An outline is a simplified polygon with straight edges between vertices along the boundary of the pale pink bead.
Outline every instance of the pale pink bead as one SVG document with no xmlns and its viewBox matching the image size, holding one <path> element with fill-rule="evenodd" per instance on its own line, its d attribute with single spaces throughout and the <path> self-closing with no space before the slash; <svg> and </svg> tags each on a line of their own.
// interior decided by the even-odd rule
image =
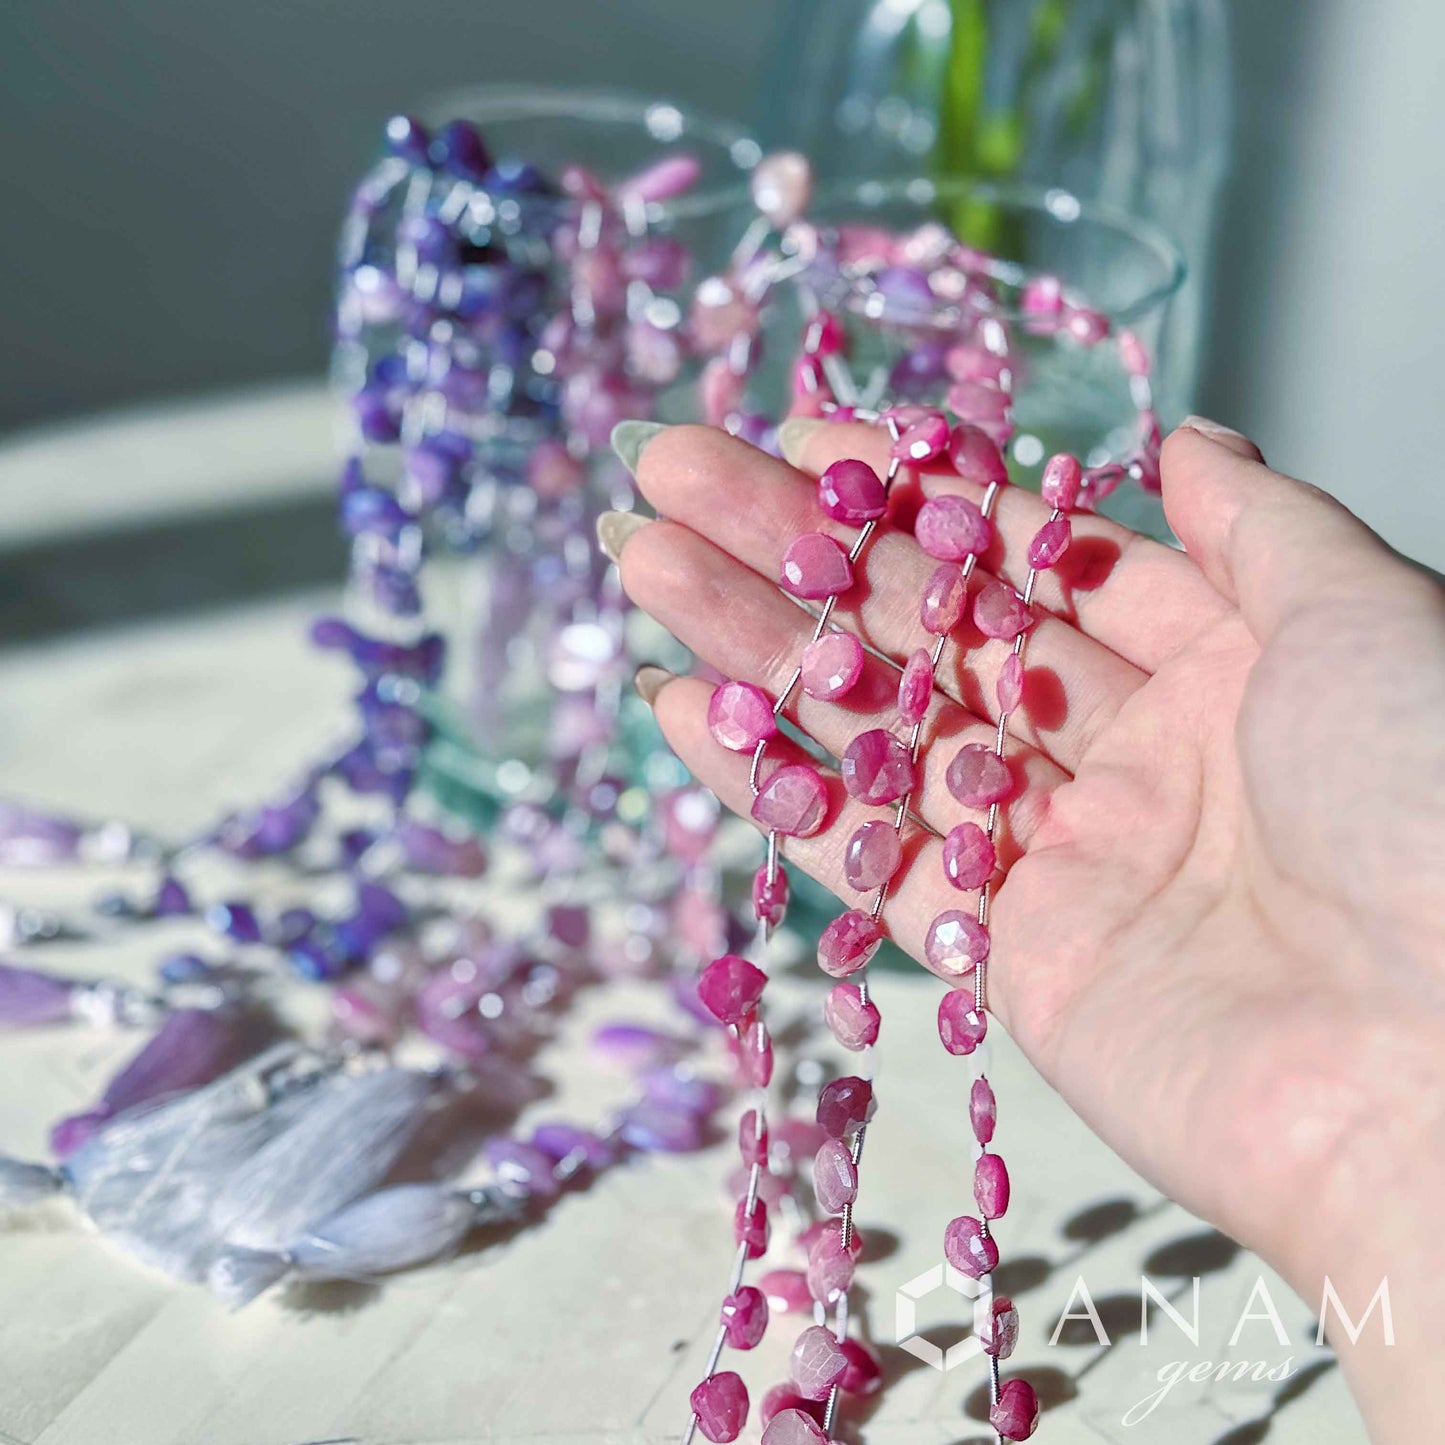
<svg viewBox="0 0 1445 1445">
<path fill-rule="evenodd" d="M 753 819 L 767 829 L 789 836 L 807 837 L 817 833 L 823 825 L 827 811 L 826 785 L 816 769 L 806 764 L 789 764 L 779 768 L 766 779 L 752 805 L 751 812 Z"/>
<path fill-rule="evenodd" d="M 883 1377 L 881 1361 L 876 1352 L 864 1341 L 854 1338 L 846 1338 L 841 1346 L 848 1362 L 844 1372 L 839 1378 L 838 1387 L 845 1393 L 856 1396 L 869 1396 L 875 1394 L 882 1387 Z"/>
<path fill-rule="evenodd" d="M 738 1128 L 738 1143 L 740 1156 L 745 1165 L 766 1164 L 769 1138 L 766 1124 L 760 1125 L 757 1111 L 749 1108 L 741 1117 Z"/>
<path fill-rule="evenodd" d="M 817 957 L 819 968 L 831 977 L 844 978 L 862 968 L 876 952 L 882 941 L 882 927 L 867 914 L 858 909 L 849 909 L 826 925 L 819 938 Z"/>
<path fill-rule="evenodd" d="M 845 848 L 844 873 L 849 886 L 860 892 L 871 892 L 893 877 L 901 860 L 901 845 L 897 830 L 889 823 L 882 820 L 872 820 L 861 825 L 850 838 Z"/>
<path fill-rule="evenodd" d="M 1089 308 L 1076 307 L 1069 310 L 1064 321 L 1064 329 L 1075 342 L 1086 348 L 1094 346 L 1109 334 L 1110 326 L 1109 320 L 1101 313 Z"/>
<path fill-rule="evenodd" d="M 702 169 L 701 162 L 696 156 L 686 153 L 676 153 L 663 157 L 621 183 L 617 188 L 619 198 L 634 198 L 647 202 L 655 202 L 674 198 L 691 188 L 699 179 Z"/>
<path fill-rule="evenodd" d="M 911 655 L 901 674 L 898 691 L 898 709 L 902 721 L 910 727 L 921 721 L 926 713 L 932 695 L 934 670 L 931 654 L 927 649 L 919 648 Z"/>
<path fill-rule="evenodd" d="M 1018 708 L 1022 699 L 1024 683 L 1024 669 L 1021 657 L 1016 653 L 1011 652 L 1006 658 L 1000 670 L 996 683 L 996 695 L 1001 712 L 1009 713 Z"/>
<path fill-rule="evenodd" d="M 725 357 L 718 357 L 708 362 L 704 368 L 699 383 L 703 415 L 708 425 L 721 426 L 741 407 L 744 388 L 744 378 L 732 369 Z"/>
<path fill-rule="evenodd" d="M 720 1311 L 720 1322 L 726 1331 L 729 1345 L 734 1349 L 746 1350 L 754 1348 L 762 1339 L 767 1327 L 769 1312 L 767 1297 L 758 1287 L 744 1285 L 724 1299 Z"/>
<path fill-rule="evenodd" d="M 967 600 L 967 585 L 961 569 L 955 563 L 947 562 L 935 569 L 926 582 L 920 606 L 920 619 L 925 629 L 936 635 L 942 635 L 953 629 L 961 621 Z"/>
<path fill-rule="evenodd" d="M 979 1076 L 972 1085 L 969 1104 L 971 1124 L 976 1138 L 981 1144 L 988 1144 L 992 1139 L 996 1128 L 997 1110 L 995 1095 L 986 1077 Z"/>
<path fill-rule="evenodd" d="M 811 1311 L 812 1299 L 806 1277 L 802 1271 L 791 1269 L 775 1269 L 763 1273 L 758 1280 L 758 1287 L 766 1297 L 770 1312 L 779 1313 L 798 1313 Z"/>
<path fill-rule="evenodd" d="M 820 1207 L 826 1214 L 837 1214 L 857 1197 L 858 1175 L 848 1150 L 841 1140 L 829 1139 L 820 1148 L 814 1158 L 813 1173 L 814 1190 Z"/>
<path fill-rule="evenodd" d="M 1065 517 L 1059 517 L 1046 522 L 1030 541 L 1027 556 L 1030 567 L 1043 570 L 1055 566 L 1067 551 L 1072 539 L 1070 521 Z"/>
<path fill-rule="evenodd" d="M 825 1000 L 824 1009 L 825 1022 L 836 1040 L 845 1048 L 857 1052 L 877 1041 L 881 1019 L 878 1010 L 871 1000 L 865 1001 L 858 986 L 847 982 L 841 982 L 834 985 Z"/>
<path fill-rule="evenodd" d="M 1006 1439 L 1013 1441 L 1026 1440 L 1034 1434 L 1039 1419 L 1040 1407 L 1036 1393 L 1026 1381 L 1015 1378 L 1002 1383 L 998 1402 L 991 1408 L 989 1418 L 995 1430 Z"/>
<path fill-rule="evenodd" d="M 831 1139 L 841 1140 L 854 1129 L 870 1119 L 874 1111 L 873 1089 L 871 1083 L 856 1076 L 844 1076 L 830 1081 L 820 1090 L 817 1111 L 818 1124 Z"/>
<path fill-rule="evenodd" d="M 992 1300 L 991 1307 L 982 1325 L 979 1336 L 980 1343 L 986 1354 L 1002 1360 L 1011 1356 L 1016 1346 L 1019 1332 L 1019 1315 L 1011 1299 L 1006 1296 L 997 1296 Z"/>
<path fill-rule="evenodd" d="M 1007 1210 L 1010 1194 L 1010 1184 L 1007 1169 L 1000 1155 L 985 1152 L 979 1156 L 975 1166 L 974 1189 L 976 1203 L 983 1218 L 992 1220 L 1002 1217 Z"/>
<path fill-rule="evenodd" d="M 736 955 L 725 954 L 711 961 L 703 970 L 698 980 L 697 995 L 704 1007 L 724 1025 L 736 1025 L 755 1007 L 767 984 L 767 975 L 748 961 Z"/>
<path fill-rule="evenodd" d="M 826 1445 L 826 1437 L 821 1427 L 812 1416 L 797 1408 L 785 1407 L 773 1414 L 761 1437 L 761 1445 Z"/>
<path fill-rule="evenodd" d="M 820 700 L 836 700 L 846 695 L 858 682 L 864 665 L 864 653 L 861 643 L 852 633 L 844 631 L 828 631 L 807 645 L 801 655 L 801 683 L 804 691 L 810 696 Z"/>
<path fill-rule="evenodd" d="M 735 1372 L 725 1371 L 713 1375 L 699 1384 L 691 1393 L 690 1401 L 700 1432 L 708 1440 L 714 1442 L 730 1442 L 737 1439 L 746 1421 L 748 1410 L 748 1394 L 742 1380 Z"/>
<path fill-rule="evenodd" d="M 774 1064 L 774 1052 L 770 1034 L 765 1024 L 759 1019 L 754 1019 L 741 1030 L 737 1059 L 743 1082 L 755 1087 L 765 1087 L 771 1080 Z"/>
<path fill-rule="evenodd" d="M 994 873 L 996 865 L 996 851 L 984 829 L 971 821 L 958 824 L 946 835 L 943 845 L 943 869 L 948 881 L 955 887 L 965 891 L 981 888 Z"/>
<path fill-rule="evenodd" d="M 824 1219 L 816 1221 L 805 1229 L 798 1237 L 798 1243 L 806 1250 L 811 1251 L 822 1236 L 829 1235 L 835 1238 L 839 1238 L 840 1228 L 834 1221 Z M 855 1264 L 861 1258 L 863 1247 L 862 1236 L 854 1223 L 847 1251 Z"/>
<path fill-rule="evenodd" d="M 892 446 L 892 457 L 905 464 L 921 465 L 931 461 L 944 452 L 949 440 L 949 426 L 943 415 L 937 412 L 931 412 L 907 425 Z"/>
<path fill-rule="evenodd" d="M 1011 367 L 1007 356 L 995 354 L 982 345 L 971 345 L 953 346 L 946 353 L 944 359 L 945 370 L 952 379 L 985 381 L 999 386 L 1004 375 Z"/>
<path fill-rule="evenodd" d="M 734 1227 L 735 1243 L 747 1245 L 746 1257 L 750 1259 L 759 1258 L 766 1251 L 769 1235 L 769 1226 L 767 1208 L 762 1198 L 755 1199 L 751 1213 L 746 1210 L 747 1198 L 740 1198 L 737 1203 L 734 1215 Z"/>
<path fill-rule="evenodd" d="M 826 1327 L 815 1325 L 802 1331 L 793 1347 L 790 1363 L 790 1378 L 800 1394 L 809 1399 L 823 1400 L 846 1368 L 847 1360 L 832 1333 Z"/>
<path fill-rule="evenodd" d="M 752 333 L 757 329 L 759 318 L 757 308 L 747 300 L 723 277 L 711 276 L 699 283 L 690 309 L 689 322 L 694 342 L 704 352 L 719 352 L 739 335 Z"/>
<path fill-rule="evenodd" d="M 930 926 L 925 941 L 925 958 L 935 968 L 958 974 L 969 972 L 988 955 L 990 942 L 987 929 L 974 918 L 959 910 L 949 909 L 937 915 Z M 940 1031 L 942 1031 L 945 1013 L 956 1020 L 959 1028 L 968 1027 L 960 1015 L 960 993 L 949 993 L 940 1004 Z M 982 1028 L 982 1015 L 977 1015 L 980 1022 L 973 1026 Z M 950 1049 L 951 1053 L 970 1051 Z"/>
<path fill-rule="evenodd" d="M 817 493 L 821 508 L 830 518 L 857 527 L 883 516 L 887 505 L 887 493 L 883 482 L 875 470 L 865 462 L 857 459 L 845 458 L 834 462 L 823 471 L 818 480 Z"/>
<path fill-rule="evenodd" d="M 948 453 L 952 465 L 963 479 L 981 487 L 1006 484 L 1009 479 L 1006 465 L 999 447 L 988 433 L 976 426 L 965 423 L 954 427 L 950 437 Z"/>
<path fill-rule="evenodd" d="M 984 426 L 990 429 L 1007 420 L 1011 399 L 1008 393 L 997 387 L 981 381 L 963 380 L 954 383 L 948 390 L 947 403 L 962 421 Z"/>
<path fill-rule="evenodd" d="M 1121 363 L 1129 376 L 1146 377 L 1151 369 L 1147 350 L 1142 341 L 1133 330 L 1124 330 L 1117 335 L 1117 342 Z"/>
<path fill-rule="evenodd" d="M 527 465 L 527 480 L 531 489 L 544 499 L 555 500 L 578 490 L 585 483 L 586 471 L 583 463 L 573 457 L 564 444 L 558 441 L 543 441 L 531 450 Z"/>
<path fill-rule="evenodd" d="M 915 767 L 906 746 L 887 729 L 870 729 L 860 734 L 849 743 L 840 760 L 840 772 L 843 783 L 850 795 L 865 803 L 877 806 L 886 805 L 911 792 L 915 781 Z"/>
<path fill-rule="evenodd" d="M 845 591 L 853 584 L 853 570 L 846 551 L 837 541 L 823 533 L 804 533 L 791 543 L 784 554 L 781 569 L 781 585 L 793 595 L 803 600 L 822 600 Z"/>
<path fill-rule="evenodd" d="M 813 184 L 812 169 L 806 157 L 796 152 L 779 152 L 764 157 L 754 168 L 749 182 L 753 204 L 775 229 L 783 230 L 803 216 L 811 201 Z"/>
<path fill-rule="evenodd" d="M 1007 763 L 983 743 L 971 743 L 963 746 L 948 765 L 945 780 L 951 794 L 965 806 L 982 809 L 1004 800 L 1011 793 L 1013 784 Z"/>
<path fill-rule="evenodd" d="M 708 706 L 707 719 L 709 730 L 715 741 L 731 751 L 750 752 L 762 741 L 773 736 L 778 728 L 771 701 L 761 689 L 747 682 L 730 681 L 720 685 L 714 690 Z"/>
<path fill-rule="evenodd" d="M 825 1227 L 812 1239 L 808 1247 L 807 1282 L 811 1298 L 829 1306 L 851 1287 L 856 1267 L 853 1254 L 842 1244 L 839 1226 L 831 1219 L 824 1222 Z M 836 1141 L 828 1141 L 840 1148 L 844 1147 Z"/>
<path fill-rule="evenodd" d="M 975 596 L 973 606 L 974 621 L 980 632 L 987 637 L 1010 641 L 1028 628 L 1033 620 L 1030 609 L 1010 584 L 996 580 L 988 583 Z"/>
<path fill-rule="evenodd" d="M 1063 308 L 1063 287 L 1059 277 L 1049 274 L 1041 274 L 1030 279 L 1023 287 L 1020 298 L 1020 308 L 1024 315 L 1036 324 L 1058 318 Z M 1041 325 L 1029 329 L 1044 329 Z"/>
<path fill-rule="evenodd" d="M 957 495 L 944 495 L 927 500 L 920 509 L 915 520 L 914 533 L 919 546 L 930 555 L 943 561 L 958 562 L 987 548 L 992 536 L 992 526 L 978 506 L 968 499 Z"/>
<path fill-rule="evenodd" d="M 1073 509 L 1078 503 L 1082 481 L 1082 468 L 1077 458 L 1067 453 L 1058 453 L 1048 459 L 1041 474 L 1040 493 L 1044 502 L 1052 509 L 1066 511 Z"/>
<path fill-rule="evenodd" d="M 979 1279 L 992 1271 L 1000 1261 L 997 1243 L 985 1233 L 981 1221 L 973 1216 L 961 1216 L 952 1220 L 945 1228 L 943 1248 L 945 1258 L 952 1267 L 969 1278 Z"/>
<path fill-rule="evenodd" d="M 775 928 L 781 923 L 786 913 L 789 894 L 788 876 L 780 865 L 771 881 L 768 875 L 768 868 L 766 864 L 758 869 L 754 876 L 752 890 L 753 911 L 756 919 Z"/>
</svg>

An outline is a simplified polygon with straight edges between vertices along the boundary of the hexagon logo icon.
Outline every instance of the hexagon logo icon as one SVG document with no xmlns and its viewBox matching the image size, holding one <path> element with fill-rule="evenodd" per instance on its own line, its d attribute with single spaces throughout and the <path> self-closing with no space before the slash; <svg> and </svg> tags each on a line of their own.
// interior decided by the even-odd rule
<svg viewBox="0 0 1445 1445">
<path fill-rule="evenodd" d="M 946 1372 L 982 1353 L 979 1329 L 988 1321 L 992 1300 L 991 1284 L 970 1278 L 945 1262 L 925 1271 L 899 1288 L 895 1295 L 895 1343 L 937 1371 Z M 973 1302 L 973 1332 L 944 1351 L 917 1332 L 917 1306 L 919 1301 L 943 1287 Z"/>
</svg>

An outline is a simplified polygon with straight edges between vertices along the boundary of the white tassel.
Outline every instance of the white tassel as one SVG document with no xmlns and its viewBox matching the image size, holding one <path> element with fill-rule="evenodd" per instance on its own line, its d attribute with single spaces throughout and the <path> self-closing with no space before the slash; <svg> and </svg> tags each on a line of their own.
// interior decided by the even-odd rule
<svg viewBox="0 0 1445 1445">
<path fill-rule="evenodd" d="M 65 1186 L 65 1178 L 59 1171 L 48 1166 L 0 1156 L 0 1210 L 7 1211 L 23 1209 L 61 1193 Z"/>
</svg>

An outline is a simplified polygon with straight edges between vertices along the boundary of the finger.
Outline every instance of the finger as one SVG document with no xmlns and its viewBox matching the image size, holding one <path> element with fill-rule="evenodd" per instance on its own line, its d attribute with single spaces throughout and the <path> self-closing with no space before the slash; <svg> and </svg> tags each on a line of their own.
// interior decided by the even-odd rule
<svg viewBox="0 0 1445 1445">
<path fill-rule="evenodd" d="M 658 511 L 706 537 L 775 586 L 784 551 L 800 534 L 813 531 L 845 532 L 821 511 L 813 484 L 788 465 L 712 428 L 675 427 L 656 435 L 641 453 L 637 475 L 644 494 Z M 1010 731 L 1072 772 L 1096 735 L 1145 680 L 1145 674 L 1068 624 L 1043 613 L 1030 634 L 1023 706 L 1010 721 Z M 928 578 L 938 565 L 904 532 L 885 527 L 876 535 L 855 572 L 856 584 L 840 597 L 834 615 L 873 648 L 897 660 L 931 641 L 919 621 L 919 601 Z M 1000 642 L 985 646 L 971 623 L 954 633 L 955 646 L 946 649 L 937 680 L 942 691 L 980 716 L 997 720 L 996 678 L 1010 649 Z"/>
<path fill-rule="evenodd" d="M 1154 672 L 1167 658 L 1229 612 L 1230 607 L 1185 554 L 1097 514 L 1082 511 L 1071 516 L 1073 542 L 1060 564 L 1039 576 L 1034 599 L 1045 611 L 1077 624 L 1081 631 L 1146 673 Z M 982 566 L 1022 590 L 1028 573 L 1027 544 L 1051 514 L 1036 492 L 1008 485 L 998 493 L 994 513 L 996 541 L 980 559 Z M 878 468 L 887 464 L 890 442 L 887 431 L 867 423 L 794 424 L 786 431 L 787 453 L 812 477 L 843 456 L 858 456 Z M 980 502 L 985 488 L 962 478 L 945 463 L 921 471 L 920 484 L 925 497 L 954 492 Z"/>
<path fill-rule="evenodd" d="M 813 618 L 768 583 L 704 539 L 675 523 L 654 521 L 627 538 L 621 557 L 622 579 L 627 595 L 701 658 L 727 677 L 752 682 L 776 698 L 791 681 L 802 651 L 813 632 Z M 819 701 L 794 687 L 784 714 L 835 758 L 864 730 L 896 725 L 899 669 L 869 654 L 857 686 L 837 702 Z M 965 819 L 983 822 L 984 812 L 966 809 L 946 787 L 946 767 L 963 744 L 995 742 L 996 727 L 935 690 L 925 722 L 921 777 L 912 802 L 915 813 L 941 834 Z M 1016 780 L 1015 801 L 1006 812 L 1012 837 L 999 839 L 1004 858 L 1026 844 L 1047 809 L 1049 797 L 1068 775 L 1032 748 L 1017 747 L 1008 759 Z M 872 818 L 885 816 L 882 810 L 869 808 Z"/>
</svg>

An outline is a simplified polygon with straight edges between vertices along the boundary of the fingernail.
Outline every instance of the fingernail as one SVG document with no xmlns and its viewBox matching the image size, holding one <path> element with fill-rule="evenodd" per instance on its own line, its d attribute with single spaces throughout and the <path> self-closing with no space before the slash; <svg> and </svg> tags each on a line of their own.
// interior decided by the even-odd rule
<svg viewBox="0 0 1445 1445">
<path fill-rule="evenodd" d="M 647 705 L 652 707 L 658 694 L 665 685 L 676 678 L 676 674 L 662 667 L 653 665 L 644 665 L 637 670 L 634 677 L 634 687 Z"/>
<path fill-rule="evenodd" d="M 634 512 L 607 511 L 599 516 L 596 525 L 596 532 L 602 551 L 614 563 L 619 563 L 622 551 L 628 539 L 637 531 L 648 524 L 652 519 Z"/>
<path fill-rule="evenodd" d="M 610 443 L 614 452 L 627 468 L 635 478 L 640 454 L 648 442 L 660 432 L 666 429 L 668 424 L 643 420 L 624 420 L 615 425 L 610 435 Z"/>
<path fill-rule="evenodd" d="M 1207 436 L 1222 439 L 1232 439 L 1247 440 L 1242 433 L 1202 416 L 1190 415 L 1185 418 L 1181 425 L 1199 432 Z"/>
<path fill-rule="evenodd" d="M 819 418 L 796 417 L 787 419 L 779 426 L 777 434 L 779 446 L 784 459 L 794 466 L 801 466 L 802 455 L 808 440 L 825 423 Z"/>
</svg>

